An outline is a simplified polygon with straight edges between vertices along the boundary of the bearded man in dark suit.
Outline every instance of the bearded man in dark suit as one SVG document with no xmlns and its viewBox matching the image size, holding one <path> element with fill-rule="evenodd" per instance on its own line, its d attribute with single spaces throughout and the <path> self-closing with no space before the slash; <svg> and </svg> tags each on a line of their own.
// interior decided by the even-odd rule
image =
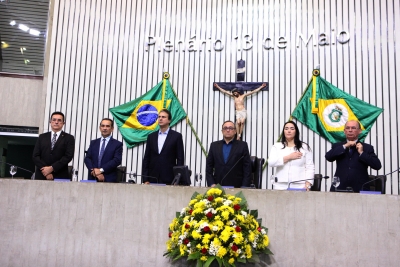
<svg viewBox="0 0 400 267">
<path fill-rule="evenodd" d="M 114 183 L 118 182 L 118 171 L 117 167 L 121 164 L 122 160 L 123 144 L 119 141 L 115 139 L 111 135 L 114 129 L 114 121 L 108 118 L 104 118 L 100 123 L 99 127 L 102 137 L 91 141 L 90 145 L 86 153 L 85 157 L 84 162 L 89 171 L 89 180 L 96 180 L 100 182 L 110 182 Z"/>
<path fill-rule="evenodd" d="M 170 111 L 166 109 L 163 109 L 159 112 L 158 117 L 159 131 L 157 131 L 148 135 L 146 147 L 142 165 L 142 169 L 143 183 L 147 184 L 152 183 L 161 183 L 170 185 L 174 179 L 173 166 L 184 166 L 184 154 L 183 139 L 181 134 L 169 128 L 172 117 Z"/>
<path fill-rule="evenodd" d="M 40 180 L 52 180 L 55 178 L 69 178 L 70 175 L 68 171 L 68 163 L 72 160 L 74 155 L 75 141 L 74 137 L 71 135 L 62 131 L 62 129 L 65 123 L 64 114 L 61 112 L 53 112 L 50 119 L 51 131 L 40 135 L 36 143 L 33 153 L 33 161 L 36 166 L 35 175 L 35 179 Z"/>
<path fill-rule="evenodd" d="M 352 188 L 354 192 L 358 192 L 361 190 L 368 190 L 368 188 L 362 188 L 364 183 L 368 182 L 368 166 L 378 171 L 381 167 L 381 163 L 374 151 L 373 146 L 359 141 L 357 136 L 362 132 L 360 122 L 351 120 L 345 124 L 344 132 L 346 136 L 347 141 L 333 144 L 331 150 L 326 153 L 325 158 L 330 162 L 336 161 L 337 167 L 335 175 L 340 178 L 340 183 L 336 190 L 345 190 L 348 186 Z M 332 185 L 330 191 L 335 191 L 335 189 Z"/>
<path fill-rule="evenodd" d="M 211 143 L 206 163 L 206 177 L 208 186 L 214 187 L 217 184 L 221 184 L 222 186 L 249 187 L 251 180 L 251 161 L 248 146 L 246 142 L 235 139 L 236 131 L 235 124 L 231 121 L 227 121 L 223 123 L 222 128 L 223 140 L 218 141 Z"/>
</svg>

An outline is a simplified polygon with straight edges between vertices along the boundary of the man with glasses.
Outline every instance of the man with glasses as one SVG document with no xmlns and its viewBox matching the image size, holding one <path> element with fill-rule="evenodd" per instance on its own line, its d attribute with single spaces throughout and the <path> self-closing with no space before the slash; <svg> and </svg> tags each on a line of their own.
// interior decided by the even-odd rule
<svg viewBox="0 0 400 267">
<path fill-rule="evenodd" d="M 223 186 L 246 187 L 250 186 L 251 176 L 251 162 L 247 143 L 239 140 L 235 139 L 236 131 L 235 124 L 231 121 L 227 121 L 223 123 L 222 128 L 223 139 L 222 140 L 211 143 L 206 163 L 206 177 L 208 186 L 214 187 L 217 183 Z"/>
<path fill-rule="evenodd" d="M 362 188 L 364 183 L 368 182 L 368 166 L 378 171 L 381 167 L 381 163 L 374 151 L 373 146 L 359 141 L 358 136 L 362 131 L 360 123 L 358 121 L 350 120 L 345 125 L 344 132 L 346 136 L 346 141 L 333 144 L 331 150 L 326 153 L 325 158 L 330 162 L 336 161 L 337 167 L 335 175 L 340 178 L 340 183 L 336 190 L 343 190 L 351 187 L 355 193 L 361 190 L 368 190 L 368 188 Z M 332 185 L 330 191 L 336 191 Z"/>
<path fill-rule="evenodd" d="M 69 178 L 68 164 L 72 159 L 74 155 L 75 141 L 74 137 L 71 135 L 62 131 L 62 129 L 65 123 L 64 114 L 61 112 L 53 112 L 50 119 L 51 131 L 40 135 L 39 136 L 33 152 L 33 161 L 36 166 L 35 175 L 35 179 L 40 180 L 52 180 L 55 178 Z"/>
</svg>

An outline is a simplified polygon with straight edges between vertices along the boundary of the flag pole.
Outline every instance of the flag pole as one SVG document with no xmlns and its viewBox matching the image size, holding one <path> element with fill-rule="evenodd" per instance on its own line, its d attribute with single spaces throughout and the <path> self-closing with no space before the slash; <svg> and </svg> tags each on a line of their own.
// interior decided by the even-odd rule
<svg viewBox="0 0 400 267">
<path fill-rule="evenodd" d="M 197 133 L 189 119 L 188 114 L 186 117 L 186 121 L 190 128 L 191 128 L 192 132 L 195 136 L 195 137 L 201 148 L 205 156 L 207 157 L 207 153 L 202 143 L 197 134 Z M 182 104 L 179 99 L 171 84 L 172 93 L 173 92 L 176 98 L 182 107 Z M 169 73 L 165 72 L 164 71 L 163 78 L 164 76 L 164 81 L 169 78 Z"/>
</svg>

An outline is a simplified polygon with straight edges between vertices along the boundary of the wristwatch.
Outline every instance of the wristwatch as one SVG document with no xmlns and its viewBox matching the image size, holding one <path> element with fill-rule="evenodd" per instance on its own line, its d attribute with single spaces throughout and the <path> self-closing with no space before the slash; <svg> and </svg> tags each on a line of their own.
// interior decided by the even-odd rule
<svg viewBox="0 0 400 267">
<path fill-rule="evenodd" d="M 100 168 L 100 172 L 103 173 L 104 173 L 104 169 L 102 168 Z"/>
</svg>

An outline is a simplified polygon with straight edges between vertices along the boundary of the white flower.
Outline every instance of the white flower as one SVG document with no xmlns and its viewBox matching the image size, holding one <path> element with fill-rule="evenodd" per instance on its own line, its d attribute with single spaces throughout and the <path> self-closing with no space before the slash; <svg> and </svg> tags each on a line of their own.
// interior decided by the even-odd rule
<svg viewBox="0 0 400 267">
<path fill-rule="evenodd" d="M 246 212 L 242 210 L 241 213 L 245 218 L 247 216 L 247 212 Z"/>
<path fill-rule="evenodd" d="M 218 231 L 218 226 L 213 226 L 212 230 L 215 232 Z"/>
<path fill-rule="evenodd" d="M 261 232 L 263 235 L 266 235 L 266 233 L 265 229 L 262 229 Z"/>
<path fill-rule="evenodd" d="M 229 206 L 233 203 L 232 202 L 231 200 L 225 200 L 223 203 L 223 205 L 228 206 Z"/>
</svg>

